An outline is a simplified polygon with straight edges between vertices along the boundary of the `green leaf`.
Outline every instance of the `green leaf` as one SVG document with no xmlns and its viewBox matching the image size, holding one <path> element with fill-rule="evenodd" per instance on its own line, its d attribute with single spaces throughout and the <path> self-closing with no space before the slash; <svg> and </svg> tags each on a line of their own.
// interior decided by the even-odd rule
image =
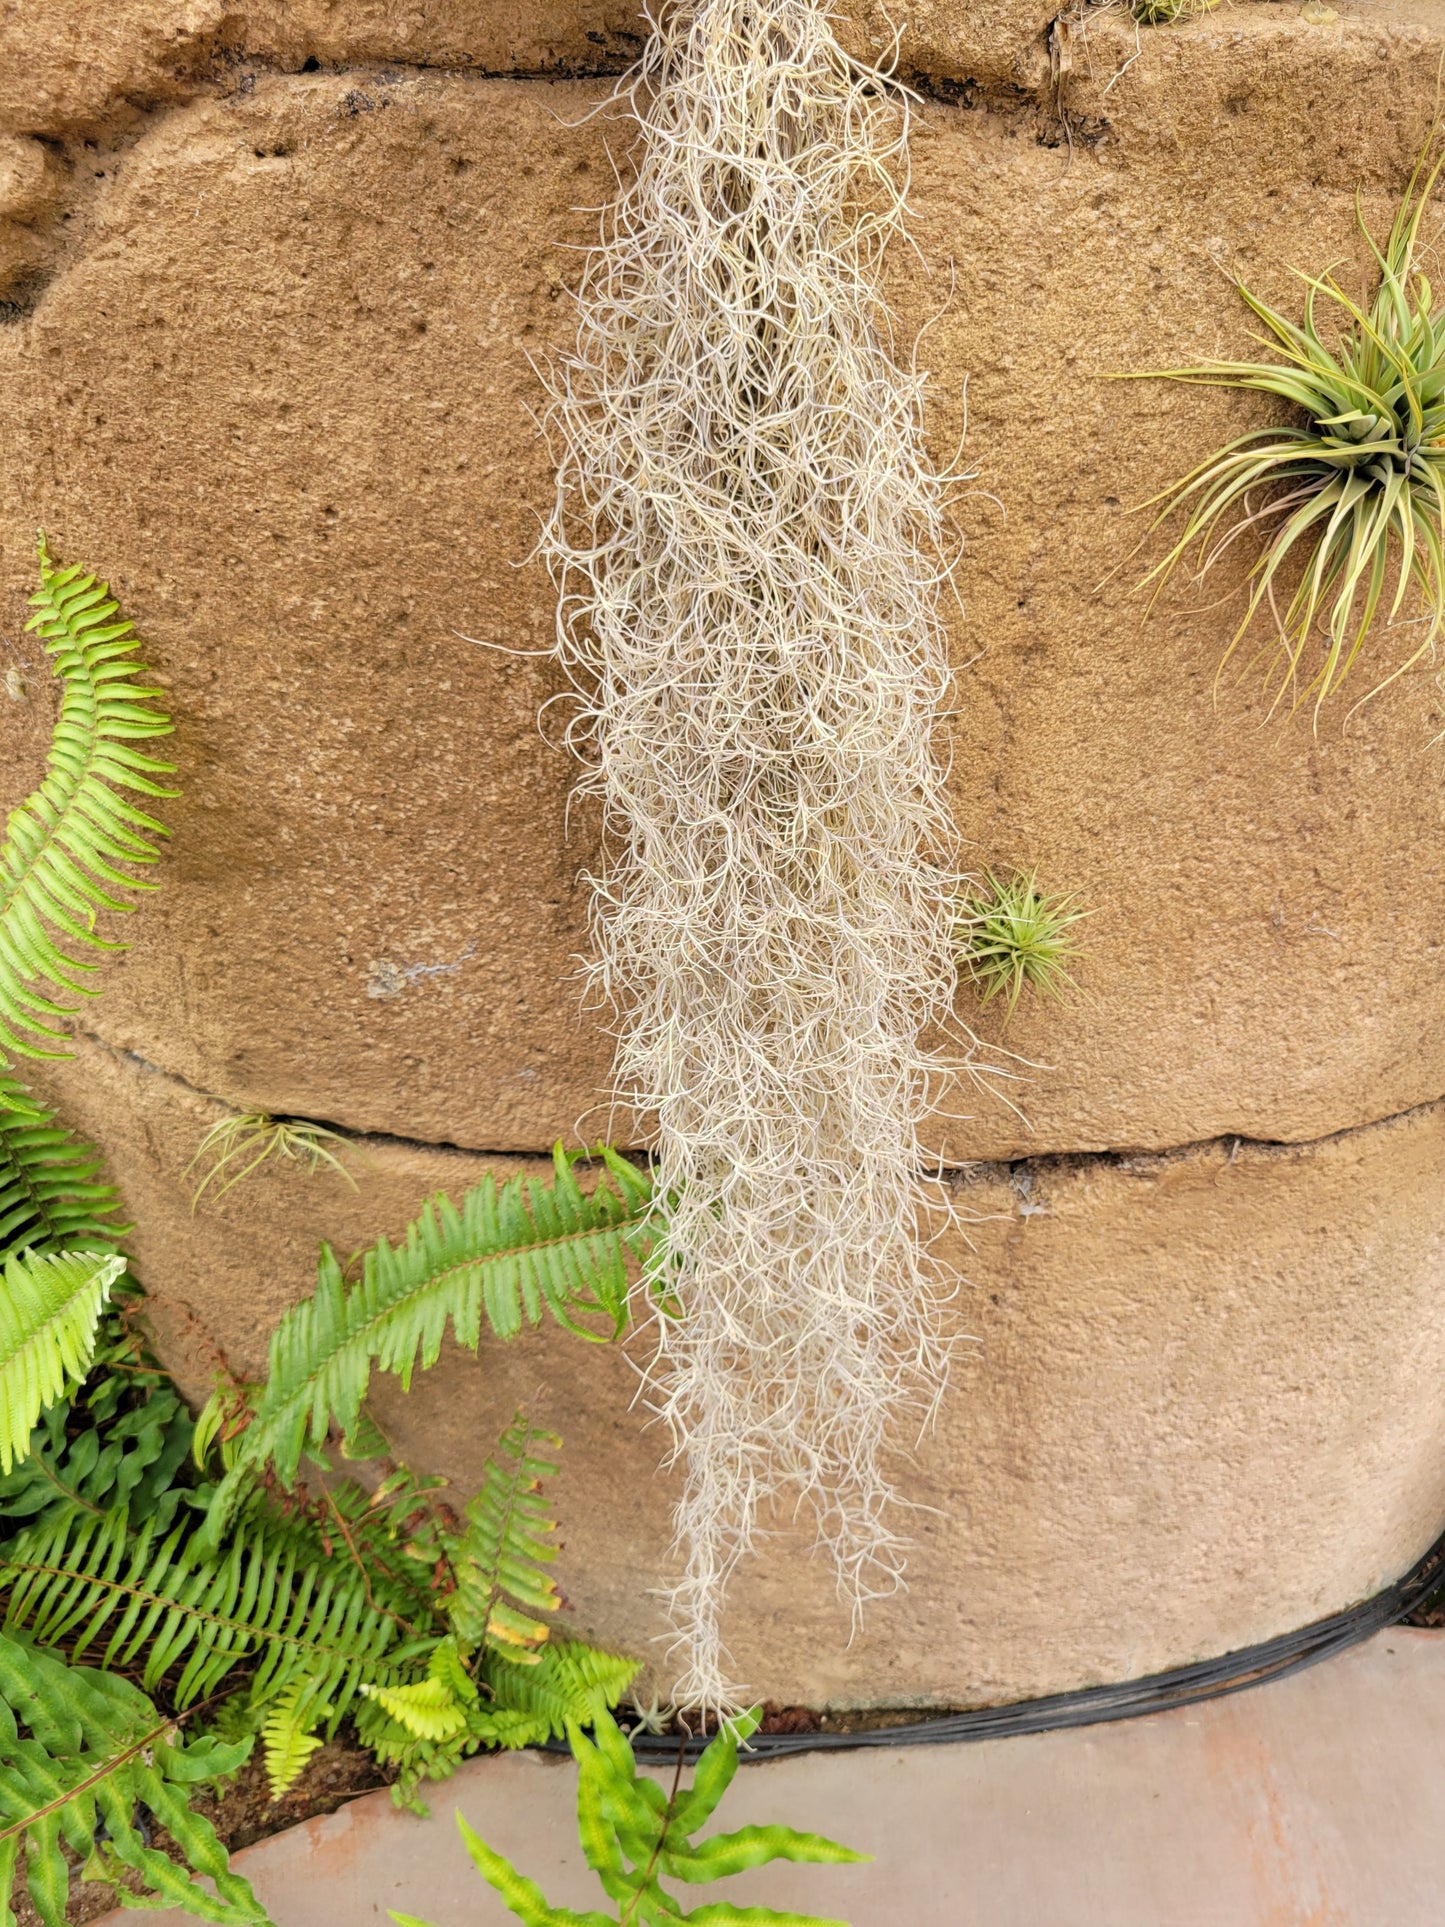
<svg viewBox="0 0 1445 1927">
<path fill-rule="evenodd" d="M 0 1306 L 0 1475 L 28 1453 L 32 1431 L 44 1407 L 86 1376 L 94 1353 L 100 1314 L 126 1263 L 119 1254 L 81 1253 L 6 1255 Z"/>
<path fill-rule="evenodd" d="M 56 1122 L 52 1113 L 37 1104 L 25 1088 L 0 1071 L 0 1249 L 71 1250 L 113 1245 L 123 1230 L 115 1221 L 120 1204 L 114 1189 L 103 1179 L 99 1153 Z"/>
<path fill-rule="evenodd" d="M 443 1196 L 430 1201 L 398 1247 L 382 1240 L 364 1255 L 360 1280 L 349 1286 L 332 1252 L 324 1250 L 315 1294 L 286 1313 L 271 1340 L 268 1379 L 251 1424 L 237 1439 L 235 1461 L 218 1488 L 207 1528 L 215 1545 L 249 1478 L 269 1461 L 288 1485 L 295 1479 L 304 1449 L 321 1447 L 333 1426 L 346 1438 L 354 1434 L 373 1368 L 398 1374 L 407 1387 L 414 1371 L 435 1364 L 449 1322 L 458 1343 L 476 1352 L 483 1313 L 495 1334 L 506 1340 L 546 1311 L 568 1328 L 596 1338 L 580 1320 L 600 1315 L 615 1336 L 626 1322 L 630 1262 L 646 1260 L 656 1228 L 648 1176 L 607 1152 L 607 1175 L 584 1195 L 573 1171 L 578 1159 L 556 1148 L 552 1185 L 519 1176 L 498 1186 L 490 1175 L 464 1197 L 460 1209 Z"/>
<path fill-rule="evenodd" d="M 458 1812 L 457 1823 L 467 1851 L 484 1878 L 499 1895 L 512 1913 L 528 1927 L 617 1927 L 613 1917 L 593 1911 L 579 1913 L 571 1910 L 551 1907 L 536 1884 L 521 1874 L 502 1856 L 489 1847 Z"/>
<path fill-rule="evenodd" d="M 872 1856 L 846 1848 L 823 1836 L 775 1825 L 756 1825 L 713 1837 L 702 1843 L 682 1849 L 665 1849 L 662 1858 L 663 1870 L 673 1877 L 695 1885 L 726 1877 L 774 1860 L 838 1864 L 868 1861 Z"/>
<path fill-rule="evenodd" d="M 187 1749 L 175 1735 L 173 1723 L 127 1680 L 73 1665 L 0 1634 L 0 1908 L 11 1893 L 23 1843 L 26 1848 L 30 1893 L 44 1927 L 64 1927 L 71 1874 L 63 1849 L 96 1863 L 98 1872 L 128 1870 L 141 1875 L 143 1890 L 130 1905 L 177 1906 L 197 1918 L 223 1923 L 267 1923 L 269 1918 L 242 1877 L 230 1871 L 225 1850 L 207 1821 L 191 1809 L 185 1789 L 234 1771 L 248 1755 L 250 1742 L 228 1748 L 210 1740 Z M 136 1821 L 140 1806 L 148 1808 L 184 1855 L 183 1865 L 146 1843 Z M 214 1894 L 196 1883 L 202 1874 L 214 1882 Z"/>
<path fill-rule="evenodd" d="M 417 1738 L 436 1741 L 449 1739 L 465 1732 L 468 1725 L 467 1713 L 452 1688 L 440 1679 L 431 1677 L 392 1688 L 364 1683 L 359 1690 L 377 1702 L 388 1714 Z"/>
<path fill-rule="evenodd" d="M 63 684 L 61 703 L 42 786 L 11 814 L 0 860 L 0 1048 L 34 1056 L 64 1055 L 65 1034 L 55 1023 L 78 1007 L 41 994 L 36 985 L 47 981 L 60 994 L 95 995 L 84 979 L 96 968 L 84 953 L 123 948 L 95 933 L 98 912 L 131 910 L 130 893 L 155 887 L 124 866 L 149 866 L 158 856 L 152 839 L 166 835 L 165 828 L 125 799 L 123 792 L 163 798 L 177 793 L 157 783 L 172 767 L 134 749 L 133 743 L 169 733 L 172 723 L 153 701 L 160 693 L 132 658 L 137 644 L 105 586 L 78 568 L 55 569 L 42 538 L 39 551 L 41 583 L 27 628 L 39 635 Z"/>
<path fill-rule="evenodd" d="M 473 1647 L 485 1640 L 505 1645 L 516 1663 L 532 1663 L 535 1649 L 547 1640 L 551 1628 L 528 1614 L 556 1612 L 560 1603 L 555 1584 L 540 1568 L 556 1559 L 555 1523 L 546 1513 L 542 1483 L 556 1474 L 557 1466 L 538 1449 L 560 1450 L 561 1439 L 554 1433 L 532 1427 L 520 1411 L 502 1436 L 495 1455 L 487 1461 L 482 1484 L 466 1508 L 464 1535 L 446 1545 L 458 1586 L 445 1605 L 463 1643 Z"/>
<path fill-rule="evenodd" d="M 239 1666 L 248 1668 L 248 1699 L 258 1706 L 303 1680 L 332 1705 L 331 1724 L 346 1712 L 364 1681 L 401 1685 L 408 1675 L 398 1669 L 408 1634 L 393 1614 L 368 1600 L 365 1577 L 347 1562 L 303 1557 L 294 1537 L 260 1528 L 246 1529 L 214 1560 L 203 1554 L 198 1535 L 182 1526 L 163 1536 L 147 1526 L 133 1532 L 121 1510 L 99 1517 L 75 1508 L 15 1536 L 0 1553 L 0 1587 L 8 1587 L 5 1629 L 26 1628 L 41 1644 L 66 1644 L 78 1659 L 97 1651 L 105 1667 L 138 1665 L 147 1691 L 174 1672 L 170 1692 L 182 1708 L 211 1695 Z"/>
<path fill-rule="evenodd" d="M 313 1681 L 302 1678 L 284 1690 L 267 1709 L 261 1731 L 267 1776 L 272 1798 L 277 1800 L 295 1784 L 312 1756 L 324 1743 L 313 1728 L 334 1709 L 318 1696 Z"/>
</svg>

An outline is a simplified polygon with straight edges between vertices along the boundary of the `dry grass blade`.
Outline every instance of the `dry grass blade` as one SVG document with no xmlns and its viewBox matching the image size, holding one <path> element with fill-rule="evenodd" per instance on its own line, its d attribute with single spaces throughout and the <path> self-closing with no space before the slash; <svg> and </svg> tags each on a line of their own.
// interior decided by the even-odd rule
<svg viewBox="0 0 1445 1927">
<path fill-rule="evenodd" d="M 319 1124 L 277 1118 L 265 1113 L 243 1113 L 225 1117 L 206 1131 L 186 1171 L 187 1176 L 209 1154 L 215 1159 L 193 1193 L 192 1210 L 197 1208 L 202 1196 L 217 1178 L 225 1178 L 213 1196 L 218 1199 L 269 1160 L 302 1164 L 311 1176 L 324 1166 L 333 1169 L 355 1190 L 356 1181 L 339 1156 L 327 1147 L 332 1143 L 348 1148 L 350 1141 L 339 1133 Z"/>
<path fill-rule="evenodd" d="M 1436 309 L 1430 284 L 1416 265 L 1421 222 L 1445 158 L 1426 169 L 1424 155 L 1414 171 L 1383 250 L 1358 216 L 1381 277 L 1368 308 L 1357 304 L 1330 275 L 1306 276 L 1302 322 L 1294 322 L 1240 285 L 1239 293 L 1270 332 L 1258 338 L 1284 356 L 1269 364 L 1214 362 L 1142 376 L 1256 391 L 1290 403 L 1294 419 L 1242 434 L 1163 493 L 1154 528 L 1176 513 L 1184 515 L 1184 532 L 1143 580 L 1159 590 L 1191 549 L 1203 577 L 1241 540 L 1263 539 L 1250 575 L 1246 610 L 1225 654 L 1227 664 L 1263 610 L 1273 628 L 1270 677 L 1275 696 L 1323 703 L 1354 666 L 1382 609 L 1392 624 L 1413 581 L 1423 604 L 1422 634 L 1411 652 L 1376 689 L 1429 652 L 1445 619 L 1445 309 Z M 1322 300 L 1339 312 L 1343 329 L 1333 347 L 1325 342 L 1318 319 Z M 1316 632 L 1323 648 L 1317 659 L 1309 651 Z"/>
<path fill-rule="evenodd" d="M 916 1236 L 918 1133 L 935 1069 L 919 1035 L 949 1012 L 954 981 L 952 831 L 931 738 L 949 678 L 937 609 L 946 479 L 930 470 L 921 429 L 922 377 L 896 361 L 875 277 L 881 249 L 903 222 L 907 100 L 840 51 L 824 0 L 693 0 L 658 13 L 642 64 L 623 90 L 639 121 L 637 167 L 583 273 L 577 353 L 553 373 L 550 426 L 562 455 L 548 548 L 560 581 L 559 648 L 578 695 L 571 736 L 606 807 L 609 857 L 593 884 L 598 986 L 622 1014 L 615 1074 L 620 1097 L 659 1118 L 657 1194 L 669 1199 L 668 1268 L 682 1316 L 660 1311 L 648 1394 L 669 1425 L 688 1476 L 676 1523 L 687 1570 L 671 1601 L 687 1666 L 674 1694 L 685 1706 L 736 1704 L 718 1628 L 724 1586 L 774 1494 L 809 1505 L 852 1604 L 898 1585 L 902 1567 L 884 1446 L 905 1414 L 926 1422 L 945 1383 L 944 1277 Z"/>
</svg>

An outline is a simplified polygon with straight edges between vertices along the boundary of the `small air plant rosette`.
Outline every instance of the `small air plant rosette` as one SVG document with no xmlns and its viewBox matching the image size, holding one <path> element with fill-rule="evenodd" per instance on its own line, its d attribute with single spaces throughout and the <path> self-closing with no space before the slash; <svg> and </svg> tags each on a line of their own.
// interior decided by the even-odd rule
<svg viewBox="0 0 1445 1927">
<path fill-rule="evenodd" d="M 1269 332 L 1256 337 L 1282 359 L 1262 363 L 1211 362 L 1117 378 L 1171 380 L 1259 392 L 1289 403 L 1293 418 L 1248 430 L 1143 506 L 1158 508 L 1150 532 L 1180 513 L 1185 525 L 1173 547 L 1142 579 L 1157 595 L 1191 550 L 1201 580 L 1240 543 L 1261 545 L 1249 572 L 1246 610 L 1225 652 L 1221 673 L 1263 613 L 1272 631 L 1249 662 L 1269 656 L 1266 684 L 1275 706 L 1288 695 L 1293 708 L 1314 697 L 1315 713 L 1356 664 L 1383 609 L 1387 626 L 1396 624 L 1412 582 L 1421 602 L 1412 648 L 1366 695 L 1374 694 L 1431 652 L 1445 618 L 1445 314 L 1417 263 L 1423 217 L 1445 163 L 1445 153 L 1428 165 L 1435 129 L 1410 178 L 1383 250 L 1372 237 L 1357 196 L 1357 219 L 1380 275 L 1368 306 L 1354 300 L 1331 274 L 1296 274 L 1306 289 L 1301 323 L 1293 321 L 1237 282 L 1238 292 Z M 1321 301 L 1335 310 L 1342 327 L 1332 343 L 1321 328 Z"/>
<path fill-rule="evenodd" d="M 1026 989 L 1043 999 L 1057 999 L 1078 987 L 1070 970 L 1078 961 L 1077 925 L 1091 912 L 1080 906 L 1077 893 L 1051 893 L 1040 888 L 1037 870 L 986 870 L 981 881 L 962 898 L 955 928 L 960 971 L 972 981 L 983 1008 L 1002 997 L 1007 1024 Z"/>
</svg>

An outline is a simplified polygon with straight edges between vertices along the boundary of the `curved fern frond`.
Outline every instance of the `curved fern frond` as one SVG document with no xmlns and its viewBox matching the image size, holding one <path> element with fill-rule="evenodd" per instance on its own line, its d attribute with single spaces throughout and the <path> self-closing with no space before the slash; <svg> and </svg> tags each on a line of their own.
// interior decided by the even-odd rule
<svg viewBox="0 0 1445 1927">
<path fill-rule="evenodd" d="M 449 1320 L 459 1345 L 477 1351 L 483 1313 L 496 1336 L 507 1341 L 547 1311 L 560 1323 L 590 1340 L 618 1336 L 626 1322 L 630 1263 L 647 1261 L 657 1229 L 650 1178 L 608 1149 L 603 1153 L 607 1171 L 590 1193 L 583 1193 L 573 1169 L 582 1157 L 557 1146 L 552 1184 L 519 1176 L 498 1185 L 490 1175 L 464 1197 L 460 1209 L 443 1195 L 429 1202 L 398 1246 L 382 1240 L 364 1254 L 361 1278 L 349 1286 L 333 1253 L 324 1247 L 314 1296 L 288 1310 L 272 1337 L 266 1387 L 249 1426 L 234 1443 L 232 1464 L 218 1487 L 205 1531 L 216 1546 L 247 1481 L 269 1461 L 286 1483 L 294 1482 L 304 1448 L 322 1446 L 334 1426 L 345 1438 L 354 1432 L 374 1368 L 399 1375 L 406 1388 L 419 1362 L 423 1370 L 436 1363 Z M 579 1321 L 603 1318 L 611 1329 L 599 1334 Z"/>
<path fill-rule="evenodd" d="M 114 1245 L 125 1229 L 114 1221 L 121 1206 L 116 1192 L 103 1178 L 99 1152 L 66 1129 L 19 1084 L 0 1071 L 0 1249 L 55 1249 Z"/>
<path fill-rule="evenodd" d="M 209 1822 L 190 1809 L 187 1790 L 235 1771 L 250 1753 L 251 1741 L 228 1746 L 208 1737 L 183 1746 L 173 1723 L 127 1680 L 67 1664 L 20 1642 L 0 1636 L 0 1919 L 14 1921 L 10 1908 L 22 1847 L 26 1849 L 29 1894 L 43 1927 L 65 1927 L 70 1881 L 67 1847 L 99 1876 L 128 1869 L 142 1876 L 144 1891 L 127 1905 L 176 1906 L 195 1917 L 219 1923 L 268 1923 L 269 1917 L 244 1879 L 229 1869 L 227 1855 Z M 141 1808 L 147 1808 L 184 1854 L 184 1866 L 145 1842 L 137 1819 Z M 197 1874 L 214 1881 L 214 1894 L 195 1884 Z"/>
<path fill-rule="evenodd" d="M 63 684 L 61 706 L 41 787 L 10 816 L 0 860 L 0 1048 L 36 1057 L 67 1054 L 26 1040 L 28 1036 L 63 1044 L 64 1034 L 55 1024 L 78 1007 L 41 994 L 35 985 L 46 982 L 62 994 L 96 995 L 84 979 L 97 965 L 73 951 L 123 948 L 95 932 L 97 912 L 131 910 L 126 893 L 156 887 L 116 865 L 151 865 L 157 857 L 152 839 L 167 834 L 163 826 L 124 799 L 123 791 L 158 797 L 175 795 L 155 780 L 173 769 L 130 745 L 171 731 L 171 720 L 154 703 L 161 691 L 144 680 L 148 672 L 130 659 L 138 644 L 106 587 L 77 567 L 56 570 L 42 539 L 39 550 L 41 581 L 27 628 L 38 633 Z"/>
<path fill-rule="evenodd" d="M 556 1474 L 556 1462 L 541 1456 L 537 1448 L 561 1449 L 559 1435 L 534 1428 L 520 1411 L 499 1440 L 496 1456 L 487 1461 L 482 1484 L 465 1509 L 466 1531 L 449 1550 L 457 1590 L 445 1601 L 447 1613 L 465 1645 L 473 1647 L 487 1641 L 507 1646 L 517 1663 L 529 1663 L 549 1636 L 550 1626 L 530 1615 L 555 1612 L 561 1604 L 555 1583 L 538 1568 L 555 1560 L 558 1548 L 550 1540 L 557 1523 L 546 1516 L 541 1483 Z"/>
<path fill-rule="evenodd" d="M 210 1695 L 235 1668 L 249 1667 L 248 1700 L 257 1705 L 304 1681 L 332 1705 L 331 1725 L 347 1711 L 363 1680 L 403 1683 L 404 1631 L 392 1615 L 368 1602 L 363 1579 L 349 1566 L 298 1562 L 294 1546 L 273 1547 L 263 1531 L 241 1532 L 214 1562 L 198 1555 L 196 1534 L 128 1532 L 124 1515 L 71 1511 L 19 1534 L 0 1554 L 0 1587 L 8 1587 L 5 1630 L 26 1629 L 41 1645 L 65 1645 L 77 1661 L 93 1652 L 107 1669 L 139 1664 L 146 1691 L 166 1680 L 169 1699 L 182 1708 Z"/>
<path fill-rule="evenodd" d="M 388 1715 L 418 1739 L 443 1741 L 464 1733 L 468 1724 L 467 1713 L 450 1686 L 441 1680 L 429 1677 L 398 1687 L 388 1687 L 372 1684 L 363 1685 L 361 1692 L 376 1701 Z"/>
<path fill-rule="evenodd" d="M 31 1434 L 43 1408 L 85 1377 L 94 1353 L 101 1312 L 126 1262 L 120 1255 L 103 1253 L 31 1253 L 20 1257 L 11 1252 L 4 1261 L 4 1289 L 0 1296 L 0 1475 L 28 1453 Z"/>
</svg>

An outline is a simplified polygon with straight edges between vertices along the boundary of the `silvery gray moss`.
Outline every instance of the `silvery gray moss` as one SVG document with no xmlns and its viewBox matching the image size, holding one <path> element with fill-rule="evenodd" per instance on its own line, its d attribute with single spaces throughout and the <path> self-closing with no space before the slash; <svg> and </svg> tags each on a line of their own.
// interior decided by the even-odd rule
<svg viewBox="0 0 1445 1927">
<path fill-rule="evenodd" d="M 829 0 L 692 0 L 654 12 L 647 51 L 619 97 L 636 118 L 636 175 L 611 208 L 581 277 L 577 350 L 553 371 L 549 431 L 559 455 L 557 509 L 545 543 L 559 579 L 559 652 L 577 691 L 571 735 L 605 811 L 606 863 L 592 880 L 597 988 L 619 1013 L 614 1087 L 624 1105 L 657 1118 L 657 1192 L 668 1199 L 668 1274 L 681 1317 L 659 1305 L 646 1396 L 667 1421 L 686 1480 L 675 1520 L 681 1573 L 671 1597 L 682 1671 L 673 1695 L 686 1705 L 738 1704 L 720 1628 L 726 1582 L 774 1503 L 811 1515 L 850 1608 L 900 1584 L 904 1557 L 888 1448 L 929 1420 L 946 1380 L 943 1304 L 951 1282 L 917 1232 L 920 1121 L 929 1109 L 939 1066 L 921 1039 L 952 1010 L 953 829 L 932 739 L 949 678 L 938 606 L 947 479 L 930 468 L 921 421 L 924 377 L 895 352 L 878 276 L 881 251 L 904 225 L 908 97 L 839 47 Z"/>
</svg>

